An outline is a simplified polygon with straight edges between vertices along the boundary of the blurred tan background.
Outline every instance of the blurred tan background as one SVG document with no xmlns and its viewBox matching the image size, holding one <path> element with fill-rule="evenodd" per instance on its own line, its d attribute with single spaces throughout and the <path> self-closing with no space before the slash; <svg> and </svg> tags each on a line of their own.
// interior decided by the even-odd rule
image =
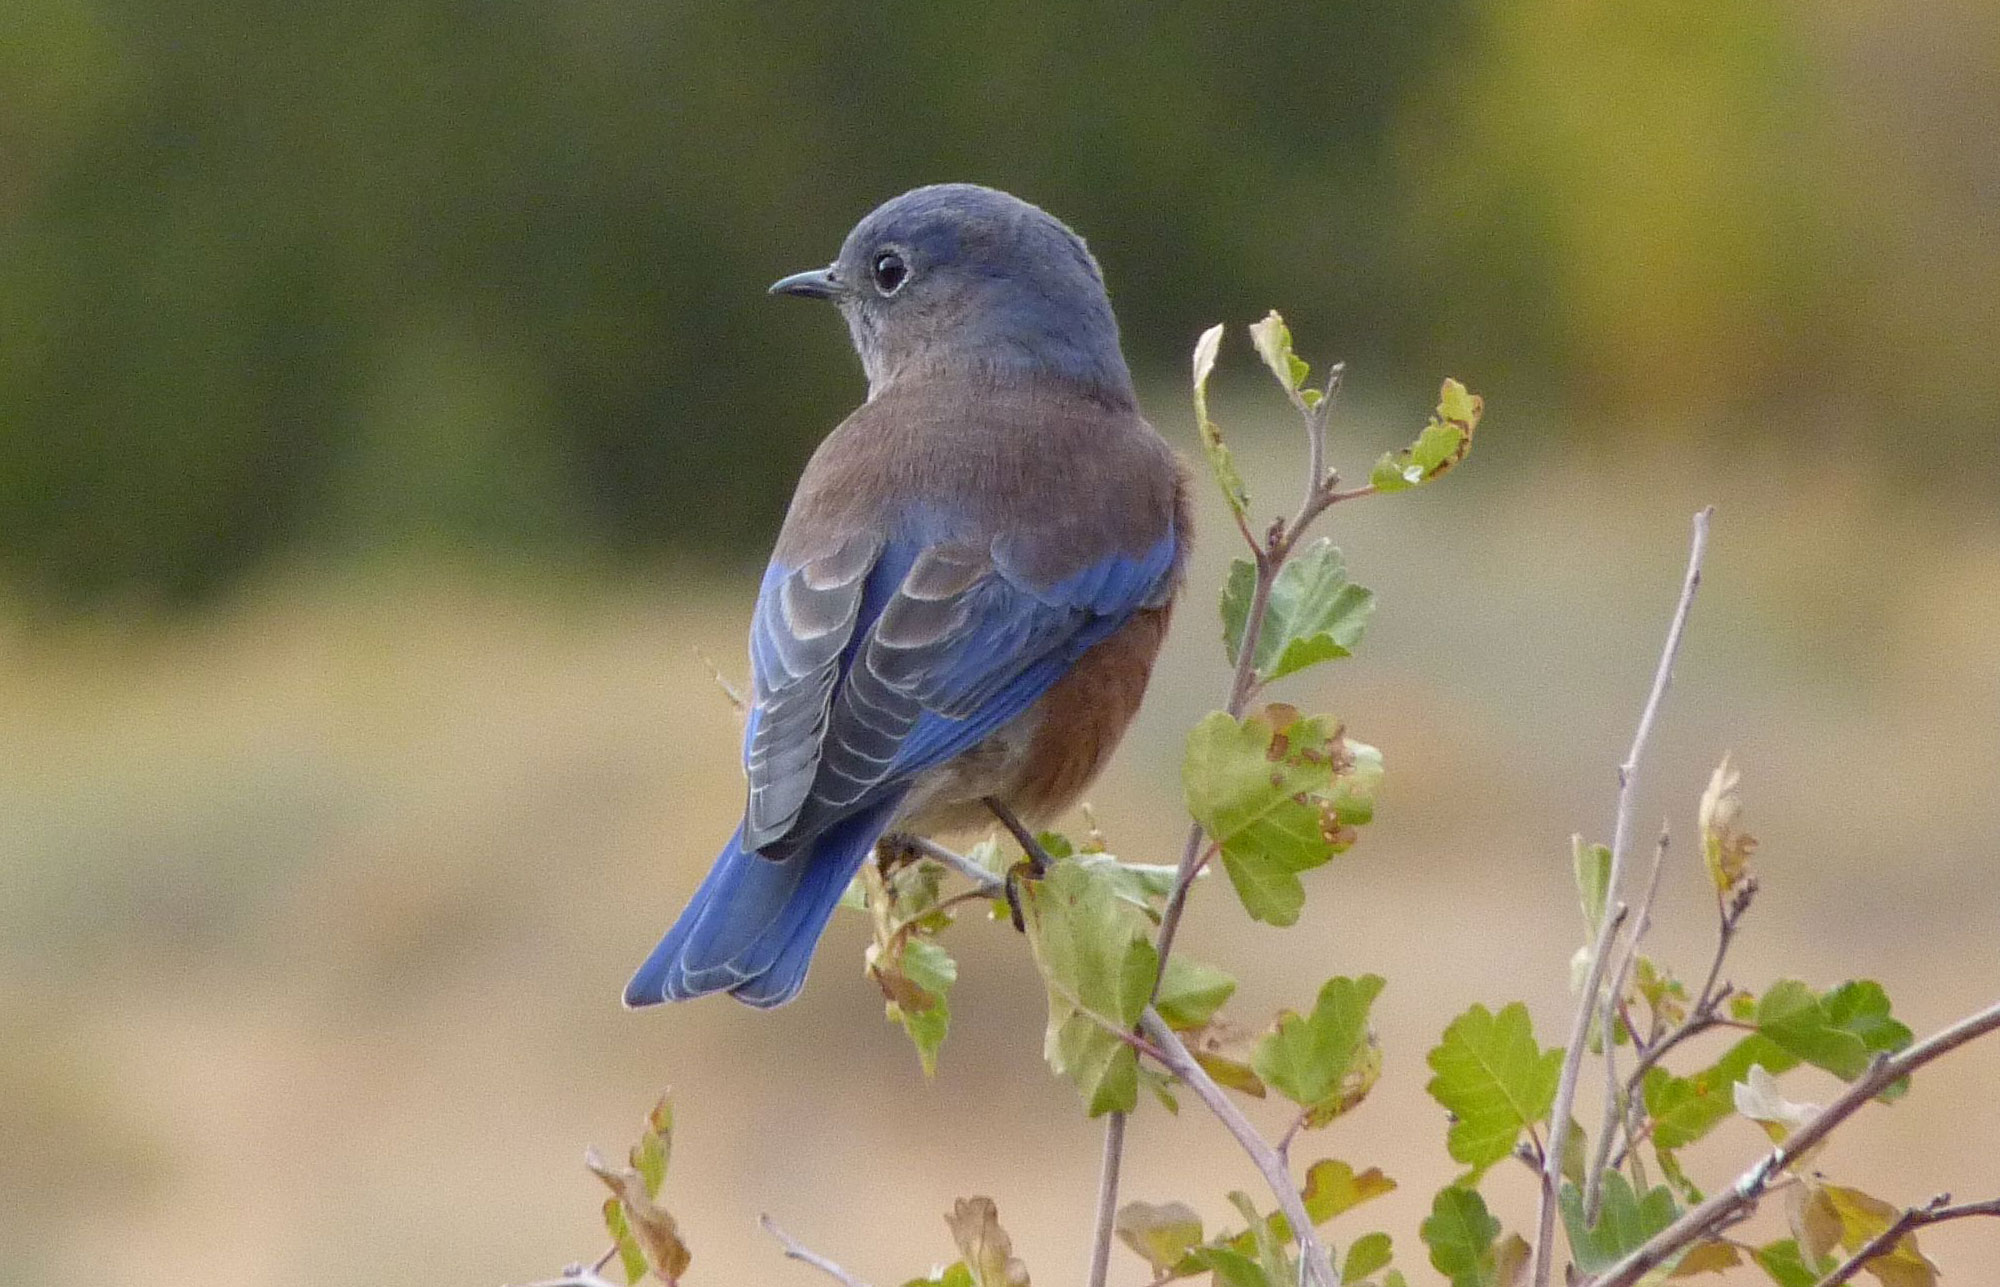
<svg viewBox="0 0 2000 1287">
<path fill-rule="evenodd" d="M 616 993 L 692 887 L 740 808 L 735 719 L 701 656 L 737 680 L 756 569 L 803 455 L 860 392 L 834 317 L 758 295 L 770 277 L 824 260 L 869 204 L 917 181 L 963 176 L 1011 186 L 1076 222 L 1104 261 L 1156 422 L 1191 451 L 1182 354 L 1202 325 L 1285 309 L 1307 355 L 1352 360 L 1336 458 L 1354 471 L 1412 434 L 1444 373 L 1489 396 L 1473 462 L 1434 490 L 1339 509 L 1329 527 L 1381 604 L 1361 654 L 1284 689 L 1384 748 L 1390 770 L 1376 822 L 1353 853 L 1312 877 L 1298 930 L 1250 928 L 1219 885 L 1196 903 L 1187 949 L 1243 968 L 1242 1015 L 1303 1003 L 1326 974 L 1381 971 L 1386 1077 L 1367 1109 L 1299 1149 L 1385 1167 L 1404 1187 L 1332 1230 L 1391 1229 L 1414 1282 L 1428 1278 L 1414 1226 L 1449 1165 L 1422 1055 L 1464 1005 L 1523 997 L 1557 1040 L 1578 926 L 1566 838 L 1608 832 L 1615 777 L 1678 582 L 1691 512 L 1716 502 L 1714 550 L 1643 805 L 1685 836 L 1713 760 L 1736 752 L 1765 887 L 1731 977 L 1880 978 L 1919 1033 L 2000 994 L 2000 406 L 1999 19 L 1989 7 L 1788 6 L 1354 5 L 1218 20 L 1191 8 L 1144 27 L 1049 3 L 1001 19 L 893 4 L 837 27 L 783 4 L 740 15 L 581 2 L 550 13 L 382 3 L 318 18 L 265 6 L 32 0 L 0 59 L 0 863 L 0 1279 L 67 1285 L 114 1278 L 230 1286 L 523 1282 L 602 1248 L 583 1146 L 622 1147 L 659 1088 L 674 1086 L 682 1122 L 668 1194 L 695 1249 L 695 1282 L 811 1283 L 754 1226 L 760 1211 L 878 1284 L 947 1257 L 951 1198 L 991 1193 L 1039 1282 L 1073 1282 L 1083 1258 L 1099 1133 L 1040 1064 L 1041 995 L 1018 939 L 998 925 L 962 925 L 954 1031 L 931 1083 L 858 971 L 862 925 L 838 919 L 802 1001 L 770 1015 L 719 1002 L 627 1015 Z M 1973 1048 L 1840 1137 L 1824 1166 L 1895 1201 L 2000 1194 L 2000 1049 Z M 1158 860 L 1176 846 L 1179 739 L 1224 685 L 1213 603 L 1232 538 L 1214 511 L 1147 710 L 1093 802 L 1116 851 Z M 1191 1200 L 1214 1221 L 1255 1177 L 1208 1120 L 1144 1109 L 1134 1124 L 1128 1197 Z M 1217 404 L 1267 510 L 1293 503 L 1294 444 L 1236 331 Z M 1663 896 L 1655 952 L 1699 974 L 1710 925 L 1685 845 Z M 1925 1234 L 1953 1282 L 1988 1282 L 2000 1248 L 1990 1228 Z M 1716 1184 L 1755 1153 L 1755 1132 L 1725 1125 L 1694 1170 Z M 1528 1187 L 1501 1176 L 1501 1214 L 1526 1219 Z"/>
</svg>

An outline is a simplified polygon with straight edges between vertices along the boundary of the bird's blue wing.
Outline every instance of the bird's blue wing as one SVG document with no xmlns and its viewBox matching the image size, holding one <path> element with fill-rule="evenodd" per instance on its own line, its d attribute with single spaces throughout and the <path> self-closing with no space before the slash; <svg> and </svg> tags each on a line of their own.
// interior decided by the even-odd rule
<svg viewBox="0 0 2000 1287">
<path fill-rule="evenodd" d="M 868 542 L 854 539 L 832 556 L 795 571 L 774 566 L 766 579 L 751 633 L 758 696 L 745 752 L 752 790 L 744 843 L 754 849 L 796 844 L 903 786 L 914 776 L 965 751 L 1032 705 L 1080 656 L 1142 609 L 1167 600 L 1179 555 L 1177 534 L 1170 529 L 1147 550 L 1074 560 L 1073 572 L 1038 584 L 1010 541 L 924 543 L 916 537 L 891 537 L 873 544 L 871 566 L 858 574 L 853 565 Z"/>
</svg>

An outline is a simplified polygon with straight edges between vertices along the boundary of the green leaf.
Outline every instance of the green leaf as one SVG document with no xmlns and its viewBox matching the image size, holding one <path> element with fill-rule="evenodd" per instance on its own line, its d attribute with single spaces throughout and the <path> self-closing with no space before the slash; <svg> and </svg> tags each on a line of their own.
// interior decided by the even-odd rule
<svg viewBox="0 0 2000 1287">
<path fill-rule="evenodd" d="M 604 1199 L 602 1215 L 605 1226 L 616 1248 L 628 1284 L 637 1284 L 646 1276 L 648 1269 L 645 1257 L 634 1236 L 622 1205 L 616 1196 Z"/>
<path fill-rule="evenodd" d="M 1585 843 L 1579 834 L 1572 838 L 1573 869 L 1587 927 L 1594 936 L 1601 924 L 1607 902 L 1612 851 L 1606 845 Z"/>
<path fill-rule="evenodd" d="M 1606 1170 L 1596 1225 L 1585 1224 L 1582 1195 L 1576 1185 L 1564 1185 L 1558 1202 L 1574 1257 L 1579 1267 L 1592 1274 L 1608 1268 L 1671 1224 L 1678 1214 L 1671 1190 L 1657 1185 L 1641 1198 L 1622 1174 Z"/>
<path fill-rule="evenodd" d="M 1118 896 L 1146 913 L 1149 918 L 1157 922 L 1160 914 L 1159 907 L 1170 895 L 1178 874 L 1177 867 L 1170 865 L 1131 864 L 1121 862 L 1108 853 L 1082 854 L 1076 860 L 1094 875 L 1109 880 Z"/>
<path fill-rule="evenodd" d="M 1759 1032 L 1792 1054 L 1849 1082 L 1866 1072 L 1876 1054 L 1897 1051 L 1908 1045 L 1913 1035 L 1908 1028 L 1891 1017 L 1889 1000 L 1879 984 L 1868 980 L 1848 982 L 1820 997 L 1799 980 L 1784 980 L 1772 986 L 1758 1002 L 1755 1019 Z"/>
<path fill-rule="evenodd" d="M 1320 719 L 1296 719 L 1280 730 L 1266 716 L 1254 715 L 1240 722 L 1221 712 L 1213 712 L 1190 732 L 1184 765 L 1184 781 L 1189 810 L 1220 847 L 1224 866 L 1246 910 L 1255 919 L 1282 926 L 1296 922 L 1305 894 L 1297 874 L 1330 860 L 1333 850 L 1319 803 L 1309 797 L 1332 784 L 1333 762 L 1329 731 Z"/>
<path fill-rule="evenodd" d="M 1427 1059 L 1436 1076 L 1428 1083 L 1427 1091 L 1455 1117 L 1447 1139 L 1451 1157 L 1472 1167 L 1474 1177 L 1511 1152 L 1522 1129 L 1548 1116 L 1560 1075 L 1562 1052 L 1559 1048 L 1544 1051 L 1536 1042 L 1526 1005 L 1515 1001 L 1496 1014 L 1477 1004 L 1453 1021 Z"/>
<path fill-rule="evenodd" d="M 901 1287 L 976 1287 L 971 1272 L 963 1261 L 958 1261 L 930 1276 L 906 1281 Z"/>
<path fill-rule="evenodd" d="M 1237 984 L 1234 978 L 1222 970 L 1177 956 L 1169 957 L 1155 1000 L 1155 1007 L 1170 1026 L 1179 1031 L 1197 1029 L 1206 1024 L 1235 991 Z"/>
<path fill-rule="evenodd" d="M 1214 367 L 1225 327 L 1219 323 L 1200 335 L 1193 352 L 1193 399 L 1199 436 L 1213 476 L 1226 501 L 1239 518 L 1246 516 L 1249 500 L 1245 485 L 1218 427 L 1209 416 L 1206 397 L 1206 386 Z"/>
<path fill-rule="evenodd" d="M 673 1125 L 673 1112 L 670 1095 L 662 1095 L 646 1118 L 646 1125 L 638 1142 L 632 1147 L 629 1158 L 632 1169 L 640 1174 L 648 1198 L 656 1198 L 663 1184 L 670 1160 Z"/>
<path fill-rule="evenodd" d="M 1326 660 L 1349 656 L 1362 636 L 1374 607 L 1372 592 L 1348 580 L 1343 557 L 1329 539 L 1321 538 L 1285 562 L 1271 585 L 1253 667 L 1260 680 L 1274 680 Z M 1236 661 L 1254 593 L 1255 571 L 1251 562 L 1234 560 L 1220 600 L 1225 646 L 1232 664 Z"/>
<path fill-rule="evenodd" d="M 1745 1079 L 1751 1066 L 1760 1064 L 1775 1074 L 1797 1066 L 1799 1059 L 1760 1033 L 1743 1038 L 1707 1069 L 1685 1078 L 1676 1077 L 1657 1065 L 1648 1071 L 1642 1083 L 1642 1094 L 1648 1115 L 1655 1120 L 1654 1143 L 1666 1151 L 1683 1148 L 1705 1136 L 1714 1126 L 1735 1112 L 1734 1085 Z"/>
<path fill-rule="evenodd" d="M 911 937 L 901 957 L 901 967 L 906 978 L 928 992 L 941 996 L 955 983 L 957 976 L 957 964 L 941 945 L 932 939 Z"/>
<path fill-rule="evenodd" d="M 1807 1264 L 1795 1240 L 1786 1239 L 1757 1248 L 1753 1253 L 1756 1262 L 1779 1287 L 1815 1287 L 1821 1276 L 1817 1270 Z"/>
<path fill-rule="evenodd" d="M 1196 1271 L 1207 1270 L 1213 1273 L 1216 1287 L 1292 1287 L 1287 1283 L 1272 1283 L 1257 1260 L 1231 1247 L 1213 1245 L 1197 1248 L 1191 1255 L 1197 1266 Z"/>
<path fill-rule="evenodd" d="M 1147 1261 L 1158 1275 L 1167 1272 L 1202 1240 L 1202 1223 L 1197 1213 L 1180 1202 L 1157 1205 L 1134 1201 L 1120 1208 L 1115 1219 L 1114 1230 L 1121 1241 Z"/>
<path fill-rule="evenodd" d="M 1351 1244 L 1341 1268 L 1341 1282 L 1345 1285 L 1358 1284 L 1370 1274 L 1389 1265 L 1392 1259 L 1392 1240 L 1388 1234 L 1375 1232 L 1364 1235 Z"/>
<path fill-rule="evenodd" d="M 1310 374 L 1310 366 L 1294 354 L 1292 337 L 1280 314 L 1273 310 L 1263 319 L 1249 327 L 1254 347 L 1279 384 L 1288 394 L 1298 391 Z"/>
<path fill-rule="evenodd" d="M 1273 1030 L 1259 1042 L 1251 1063 L 1264 1082 L 1308 1110 L 1335 1096 L 1366 1034 L 1369 1009 L 1385 984 L 1381 976 L 1367 975 L 1358 980 L 1338 976 L 1324 983 L 1310 1016 L 1302 1017 L 1289 1011 L 1281 1013 Z"/>
<path fill-rule="evenodd" d="M 1246 1220 L 1246 1232 L 1266 1280 L 1274 1284 L 1293 1282 L 1292 1263 L 1282 1246 L 1289 1237 L 1289 1230 L 1276 1215 L 1267 1219 L 1261 1215 L 1248 1195 L 1240 1191 L 1232 1191 L 1226 1196 Z M 1242 1238 L 1231 1240 L 1232 1249 L 1243 1250 Z"/>
<path fill-rule="evenodd" d="M 899 1023 L 917 1051 L 923 1072 L 927 1077 L 935 1075 L 939 1053 L 949 1032 L 950 1010 L 948 1000 L 940 994 L 927 1009 L 912 1011 L 895 1002 L 887 1002 L 888 1017 Z"/>
<path fill-rule="evenodd" d="M 879 940 L 868 955 L 868 970 L 886 996 L 885 1015 L 902 1026 L 916 1048 L 926 1077 L 935 1074 L 939 1052 L 948 1034 L 950 1019 L 948 992 L 957 977 L 957 964 L 944 948 L 924 932 L 911 931 L 886 936 L 886 942 Z"/>
<path fill-rule="evenodd" d="M 1490 1266 L 1494 1242 L 1501 1230 L 1500 1222 L 1489 1214 L 1481 1196 L 1474 1190 L 1451 1186 L 1437 1193 L 1430 1216 L 1420 1225 L 1420 1236 L 1429 1248 L 1432 1266 L 1451 1279 L 1453 1287 L 1482 1287 L 1485 1269 Z"/>
<path fill-rule="evenodd" d="M 1455 380 L 1446 379 L 1441 387 L 1439 406 L 1412 446 L 1401 453 L 1385 453 L 1371 471 L 1370 484 L 1383 493 L 1400 491 L 1432 481 L 1457 464 L 1469 451 L 1483 408 L 1483 401 Z"/>
<path fill-rule="evenodd" d="M 1118 895 L 1115 875 L 1104 866 L 1063 858 L 1042 879 L 1023 883 L 1023 899 L 1034 956 L 1048 986 L 1050 1012 L 1044 1053 L 1054 1071 L 1075 1083 L 1092 1117 L 1108 1111 L 1129 1111 L 1136 1102 L 1137 1082 L 1135 1053 L 1119 1034 L 1134 1028 L 1150 998 L 1158 964 L 1143 914 Z"/>
</svg>

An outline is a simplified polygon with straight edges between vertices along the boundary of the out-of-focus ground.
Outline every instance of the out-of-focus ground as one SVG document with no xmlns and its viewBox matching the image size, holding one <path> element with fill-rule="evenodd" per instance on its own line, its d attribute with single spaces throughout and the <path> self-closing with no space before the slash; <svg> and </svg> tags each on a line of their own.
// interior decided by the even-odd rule
<svg viewBox="0 0 2000 1287">
<path fill-rule="evenodd" d="M 873 1282 L 897 1282 L 950 1250 L 939 1214 L 960 1194 L 991 1193 L 1039 1283 L 1075 1282 L 1085 1249 L 1099 1133 L 1039 1060 L 1042 996 L 1019 940 L 1002 926 L 968 922 L 950 936 L 964 963 L 940 1074 L 928 1083 L 859 971 L 859 919 L 837 920 L 801 1002 L 769 1014 L 718 1001 L 633 1014 L 618 1008 L 619 987 L 694 884 L 740 807 L 735 717 L 696 651 L 738 674 L 752 579 L 681 566 L 612 586 L 431 564 L 268 576 L 222 612 L 158 625 L 5 626 L 0 648 L 0 1260 L 10 1281 L 267 1287 L 522 1282 L 601 1249 L 597 1184 L 579 1166 L 584 1146 L 621 1147 L 660 1088 L 675 1088 L 681 1123 L 667 1196 L 695 1250 L 692 1284 L 816 1282 L 754 1227 L 761 1211 Z M 1242 970 L 1241 1014 L 1306 1003 L 1325 975 L 1377 970 L 1391 979 L 1377 1011 L 1387 1070 L 1370 1104 L 1298 1150 L 1387 1168 L 1402 1189 L 1332 1227 L 1335 1241 L 1387 1227 L 1414 1282 L 1432 1279 L 1413 1231 L 1432 1189 L 1452 1173 L 1422 1057 L 1444 1023 L 1468 1003 L 1528 999 L 1545 1042 L 1559 1041 L 1579 923 L 1567 868 L 1569 832 L 1608 833 L 1615 777 L 1679 577 L 1691 511 L 1719 503 L 1709 575 L 1645 784 L 1643 813 L 1686 837 L 1709 766 L 1727 748 L 1739 761 L 1764 889 L 1730 972 L 1736 980 L 1881 978 L 1910 1026 L 1925 1032 L 2000 994 L 2000 517 L 1891 494 L 1833 460 L 1682 443 L 1545 460 L 1499 407 L 1470 466 L 1432 491 L 1336 510 L 1329 526 L 1381 606 L 1359 657 L 1315 672 L 1282 695 L 1336 712 L 1388 756 L 1378 820 L 1351 855 L 1309 878 L 1305 920 L 1290 933 L 1249 926 L 1223 886 L 1203 889 L 1184 945 Z M 1956 1056 L 1837 1138 L 1821 1165 L 1896 1202 L 2000 1194 L 2000 1045 Z M 1176 847 L 1178 740 L 1223 685 L 1212 602 L 1233 539 L 1211 510 L 1185 605 L 1144 715 L 1093 801 L 1116 851 L 1158 861 Z M 1256 1176 L 1209 1119 L 1144 1107 L 1134 1123 L 1126 1195 L 1192 1201 L 1213 1221 Z M 1693 853 L 1680 843 L 1665 885 L 1654 952 L 1699 975 L 1711 926 Z M 1952 1282 L 1990 1282 L 2000 1238 L 1970 1224 L 1923 1235 Z M 1759 1137 L 1739 1122 L 1720 1129 L 1693 1169 L 1713 1185 L 1754 1156 Z M 1264 509 L 1292 504 L 1290 473 L 1277 450 L 1251 453 Z M 1501 1178 L 1501 1213 L 1518 1226 L 1529 1212 L 1527 1183 Z M 1398 431 L 1383 428 L 1339 453 L 1358 466 Z M 1144 1280 L 1122 1249 L 1114 1282 Z"/>
</svg>

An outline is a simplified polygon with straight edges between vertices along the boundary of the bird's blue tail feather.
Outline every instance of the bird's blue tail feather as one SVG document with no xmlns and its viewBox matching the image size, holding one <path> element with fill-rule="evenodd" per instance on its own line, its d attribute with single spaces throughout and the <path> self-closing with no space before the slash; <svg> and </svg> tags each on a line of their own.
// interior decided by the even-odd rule
<svg viewBox="0 0 2000 1287">
<path fill-rule="evenodd" d="M 838 823 L 808 845 L 778 860 L 743 850 L 740 826 L 683 912 L 626 986 L 625 1004 L 635 1007 L 727 990 L 748 1004 L 767 1008 L 791 1000 L 802 987 L 815 948 L 844 890 L 880 835 L 896 802 L 886 801 Z"/>
</svg>

